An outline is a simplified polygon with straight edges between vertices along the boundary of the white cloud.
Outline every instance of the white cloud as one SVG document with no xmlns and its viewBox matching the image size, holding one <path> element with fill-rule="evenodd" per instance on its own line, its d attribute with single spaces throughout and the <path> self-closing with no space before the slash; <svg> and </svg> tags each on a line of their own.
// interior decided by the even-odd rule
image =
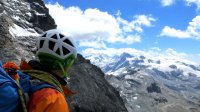
<svg viewBox="0 0 200 112">
<path fill-rule="evenodd" d="M 143 31 L 142 27 L 148 27 L 152 26 L 152 22 L 156 20 L 153 17 L 144 15 L 140 15 L 134 16 L 133 20 L 129 21 L 126 20 L 120 17 L 120 12 L 119 10 L 116 16 L 108 14 L 110 13 L 100 11 L 99 9 L 93 9 L 89 8 L 85 10 L 82 10 L 78 7 L 73 7 L 65 8 L 57 3 L 55 4 L 46 4 L 46 5 L 49 9 L 50 14 L 54 19 L 56 23 L 58 26 L 57 28 L 63 32 L 64 32 L 72 36 L 77 40 L 81 41 L 83 40 L 88 42 L 92 42 L 93 45 L 96 45 L 97 43 L 101 43 L 101 45 L 96 47 L 105 47 L 105 42 L 110 43 L 117 43 L 132 44 L 136 42 L 140 42 L 141 38 L 139 34 Z M 80 46 L 85 46 L 92 47 L 90 43 L 85 44 L 82 42 L 80 42 Z M 95 40 L 96 42 L 93 41 Z"/>
<path fill-rule="evenodd" d="M 200 10 L 200 0 L 185 0 L 188 6 L 192 5 L 193 4 L 197 5 L 197 10 Z"/>
<path fill-rule="evenodd" d="M 130 44 L 133 43 L 140 42 L 141 41 L 141 37 L 138 35 L 128 35 L 126 39 L 125 38 L 124 43 Z"/>
<path fill-rule="evenodd" d="M 118 48 L 120 49 L 113 48 L 99 49 L 89 48 L 84 50 L 83 50 L 81 54 L 85 55 L 83 56 L 92 55 L 107 55 L 112 57 L 113 56 L 122 54 L 124 52 L 132 53 L 137 54 L 142 54 L 143 51 L 141 51 L 131 48 Z"/>
<path fill-rule="evenodd" d="M 82 40 L 84 41 L 80 41 L 79 46 L 80 47 L 86 47 L 99 48 L 107 48 L 106 44 L 102 41 L 92 41 Z"/>
<path fill-rule="evenodd" d="M 120 24 L 121 26 L 122 24 L 122 28 L 124 32 L 131 32 L 136 31 L 140 33 L 143 32 L 142 26 L 146 26 L 148 27 L 152 26 L 152 22 L 156 21 L 153 17 L 145 15 L 138 15 L 134 16 L 132 21 L 128 22 L 129 21 L 122 19 L 124 18 L 118 17 L 117 19 Z"/>
<path fill-rule="evenodd" d="M 121 43 L 125 43 L 129 45 L 133 43 L 141 42 L 141 38 L 140 35 L 136 35 L 138 34 L 134 35 L 127 35 L 126 39 L 125 37 L 124 39 L 123 35 L 118 35 L 117 39 L 116 37 L 110 37 L 108 40 L 108 42 L 113 43 L 118 43 L 116 42 Z"/>
<path fill-rule="evenodd" d="M 168 49 L 164 51 L 164 54 L 168 56 L 181 57 L 186 57 L 188 55 L 185 53 L 178 52 L 171 48 L 168 48 Z"/>
<path fill-rule="evenodd" d="M 197 6 L 197 11 L 199 11 L 200 9 L 200 0 L 181 0 L 186 3 L 187 7 L 188 6 L 194 5 L 193 4 Z M 176 1 L 177 0 L 160 0 L 161 3 L 163 7 L 169 6 L 173 5 Z"/>
<path fill-rule="evenodd" d="M 162 50 L 158 47 L 154 47 L 150 49 L 156 51 L 160 51 Z"/>
<path fill-rule="evenodd" d="M 94 55 L 103 55 L 112 56 L 110 57 L 117 55 L 119 55 L 125 52 L 128 53 L 129 53 L 136 56 L 142 56 L 140 55 L 146 56 L 150 58 L 159 57 L 164 57 L 168 56 L 172 57 L 176 57 L 180 58 L 185 56 L 187 54 L 181 53 L 179 53 L 174 50 L 170 48 L 164 51 L 163 51 L 159 48 L 152 48 L 149 50 L 137 50 L 133 48 L 118 48 L 120 49 L 114 48 L 98 49 L 93 48 L 89 48 L 84 50 L 83 50 L 81 54 L 85 55 L 84 56 L 92 55 L 96 56 Z"/>
<path fill-rule="evenodd" d="M 193 37 L 197 39 L 200 39 L 200 16 L 196 16 L 190 23 L 189 21 L 189 26 L 188 26 L 187 30 L 190 34 L 192 38 Z"/>
<path fill-rule="evenodd" d="M 175 29 L 168 26 L 165 26 L 162 31 L 160 35 L 162 36 L 166 36 L 180 38 L 190 38 L 190 34 L 189 36 L 188 32 Z"/>
<path fill-rule="evenodd" d="M 182 31 L 184 30 L 180 30 L 173 28 L 172 28 L 168 26 L 166 26 L 163 28 L 161 33 L 160 36 L 166 36 L 170 37 L 183 38 L 189 38 L 200 39 L 200 16 L 196 16 L 190 23 L 189 21 L 189 24 L 186 30 Z"/>
<path fill-rule="evenodd" d="M 181 61 L 182 58 L 185 62 L 186 60 L 183 59 L 187 59 L 188 61 L 188 63 L 200 63 L 200 55 L 198 54 L 190 54 L 182 52 L 178 52 L 171 48 L 168 48 L 168 49 L 162 52 L 163 58 L 165 56 L 170 57 L 176 59 L 177 58 Z"/>
<path fill-rule="evenodd" d="M 176 0 L 161 0 L 161 1 L 162 6 L 166 7 L 164 6 L 169 6 L 173 4 L 175 1 Z"/>
</svg>

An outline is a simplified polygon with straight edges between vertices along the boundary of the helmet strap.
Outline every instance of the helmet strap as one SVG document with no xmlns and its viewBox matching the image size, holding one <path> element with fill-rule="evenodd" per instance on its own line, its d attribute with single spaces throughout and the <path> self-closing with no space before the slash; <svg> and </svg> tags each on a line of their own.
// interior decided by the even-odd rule
<svg viewBox="0 0 200 112">
<path fill-rule="evenodd" d="M 63 73 L 64 77 L 64 78 L 68 77 L 68 75 L 63 66 L 61 63 L 62 62 L 58 62 L 59 65 Z"/>
</svg>

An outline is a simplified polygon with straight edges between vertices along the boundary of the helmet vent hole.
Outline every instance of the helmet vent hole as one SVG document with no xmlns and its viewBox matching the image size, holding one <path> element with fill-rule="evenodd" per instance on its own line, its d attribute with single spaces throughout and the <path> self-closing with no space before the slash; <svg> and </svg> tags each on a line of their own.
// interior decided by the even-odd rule
<svg viewBox="0 0 200 112">
<path fill-rule="evenodd" d="M 67 39 L 66 39 L 62 42 L 66 42 L 64 43 L 71 45 L 73 47 L 75 46 Z"/>
<path fill-rule="evenodd" d="M 63 55 L 65 55 L 69 53 L 70 53 L 70 51 L 64 47 L 62 46 L 63 51 Z"/>
<path fill-rule="evenodd" d="M 49 49 L 53 50 L 55 45 L 55 42 L 51 41 L 49 41 Z"/>
<path fill-rule="evenodd" d="M 42 35 L 42 37 L 46 37 L 47 33 L 46 33 Z"/>
<path fill-rule="evenodd" d="M 55 35 L 54 35 L 50 38 L 57 39 L 56 33 Z"/>
<path fill-rule="evenodd" d="M 60 54 L 60 49 L 57 49 L 56 52 L 59 56 Z"/>
<path fill-rule="evenodd" d="M 40 48 L 42 48 L 44 43 L 44 40 L 40 40 Z"/>
<path fill-rule="evenodd" d="M 60 39 L 64 37 L 64 35 L 60 34 L 59 33 Z"/>
</svg>

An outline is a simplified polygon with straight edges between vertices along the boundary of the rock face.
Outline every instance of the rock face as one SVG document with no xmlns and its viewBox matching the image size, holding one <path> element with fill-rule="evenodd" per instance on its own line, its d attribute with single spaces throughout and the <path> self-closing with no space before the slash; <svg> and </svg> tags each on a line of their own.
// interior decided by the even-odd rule
<svg viewBox="0 0 200 112">
<path fill-rule="evenodd" d="M 0 3 L 0 59 L 4 62 L 10 60 L 18 62 L 22 57 L 28 60 L 34 58 L 35 58 L 34 53 L 36 50 L 35 46 L 36 42 L 37 36 L 44 31 L 51 29 L 56 28 L 55 22 L 54 22 L 53 18 L 49 15 L 48 10 L 45 6 L 43 0 L 1 0 Z M 78 93 L 69 99 L 70 109 L 71 112 L 128 112 L 118 92 L 106 81 L 104 77 L 104 73 L 97 67 L 91 64 L 90 65 L 90 61 L 86 60 L 79 54 L 74 66 L 70 70 L 71 79 L 70 80 L 70 88 Z"/>
<path fill-rule="evenodd" d="M 91 65 L 89 61 L 84 59 L 81 55 L 78 55 L 78 58 L 75 64 L 70 70 L 70 88 L 76 91 L 79 94 L 72 96 L 71 107 L 75 109 L 71 111 L 74 112 L 125 112 L 127 111 L 122 100 L 119 95 L 119 94 L 104 78 L 104 73 L 97 66 L 93 65 Z"/>
<path fill-rule="evenodd" d="M 49 15 L 49 11 L 48 10 L 45 6 L 43 1 L 41 0 L 1 0 L 0 3 L 0 58 L 2 61 L 13 60 L 18 60 L 22 57 L 28 58 L 28 59 L 32 58 L 33 54 L 32 51 L 35 51 L 35 43 L 37 38 L 36 37 L 38 34 L 50 29 L 56 28 L 55 22 L 54 22 L 53 18 Z"/>
<path fill-rule="evenodd" d="M 47 9 L 43 1 L 41 0 L 25 0 L 30 3 L 30 6 L 32 10 L 31 11 L 32 15 L 30 19 L 29 20 L 30 23 L 33 23 L 33 25 L 37 31 L 36 27 L 37 28 L 41 29 L 45 31 L 47 30 L 56 28 L 56 25 L 53 18 L 49 15 L 49 12 L 48 7 Z"/>
<path fill-rule="evenodd" d="M 112 75 L 106 75 L 106 79 L 119 91 L 120 91 L 120 96 L 122 97 L 129 112 L 199 112 L 200 110 L 200 104 L 199 91 L 200 93 L 198 86 L 200 79 L 197 78 L 193 79 L 189 79 L 192 81 L 188 81 L 181 79 L 174 78 L 174 80 L 170 79 L 165 79 L 154 71 L 150 70 L 141 69 L 139 70 L 133 70 L 129 72 L 120 74 L 116 76 Z M 153 84 L 158 83 L 155 85 Z"/>
</svg>

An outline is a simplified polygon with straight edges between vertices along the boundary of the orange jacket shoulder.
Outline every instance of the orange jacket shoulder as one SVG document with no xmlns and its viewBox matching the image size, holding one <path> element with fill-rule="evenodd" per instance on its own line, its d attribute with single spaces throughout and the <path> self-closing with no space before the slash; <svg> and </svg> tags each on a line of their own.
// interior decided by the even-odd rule
<svg viewBox="0 0 200 112">
<path fill-rule="evenodd" d="M 29 103 L 29 112 L 69 112 L 68 104 L 67 103 L 64 96 L 58 91 L 54 89 L 50 88 L 45 88 L 40 90 L 39 90 L 34 93 L 31 97 Z"/>
</svg>

